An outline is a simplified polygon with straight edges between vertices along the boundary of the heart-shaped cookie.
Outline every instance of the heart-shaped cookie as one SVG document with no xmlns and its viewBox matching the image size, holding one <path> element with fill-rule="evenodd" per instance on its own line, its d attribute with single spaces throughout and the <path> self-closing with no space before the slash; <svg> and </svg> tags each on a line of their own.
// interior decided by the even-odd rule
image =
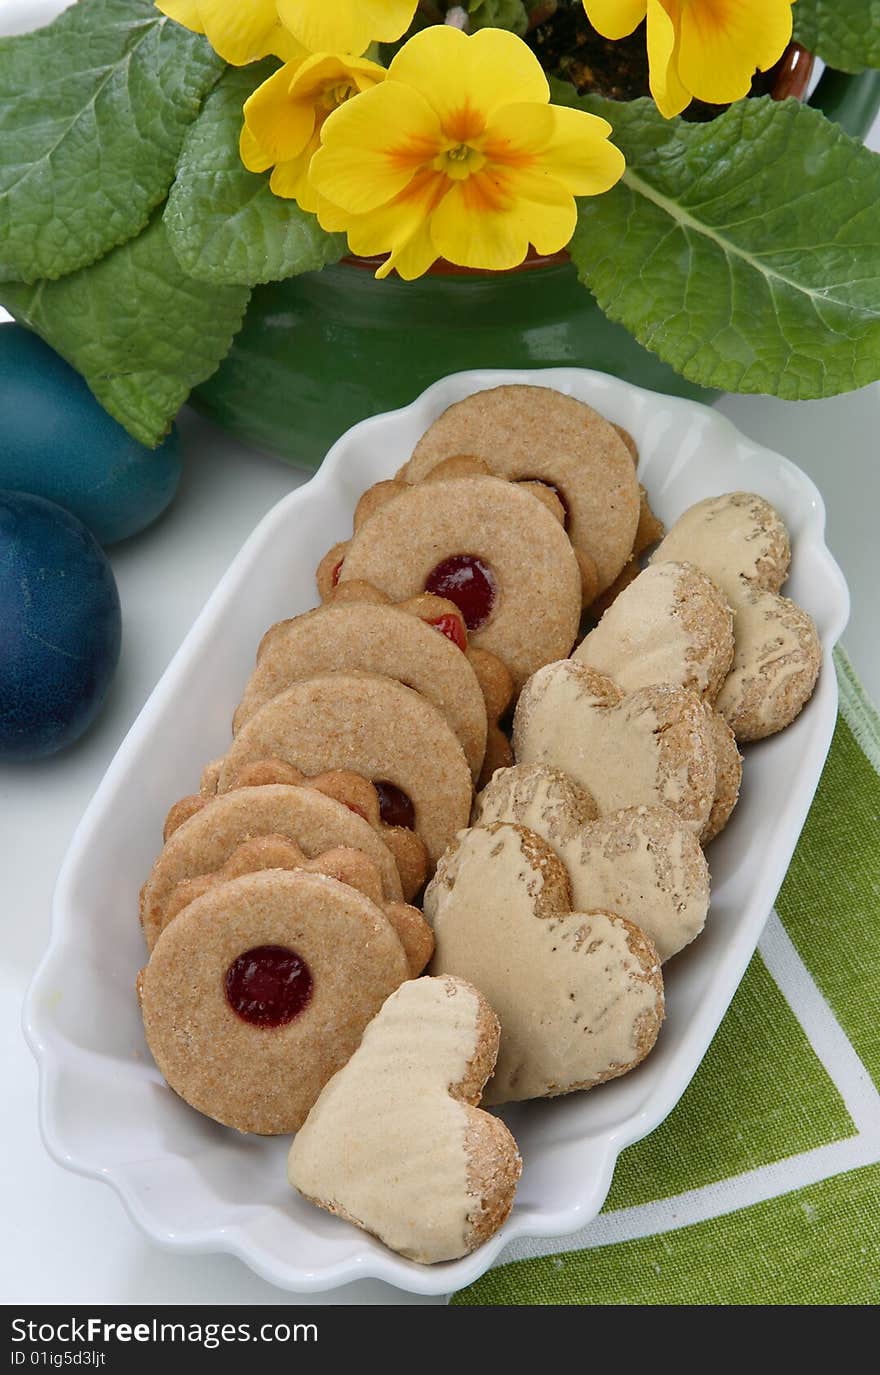
<svg viewBox="0 0 880 1375">
<path fill-rule="evenodd" d="M 498 772 L 475 802 L 475 825 L 512 822 L 533 831 L 549 844 L 564 864 L 571 884 L 572 904 L 577 911 L 609 910 L 637 924 L 653 941 L 663 962 L 678 952 L 703 931 L 709 903 L 709 869 L 696 837 L 665 807 L 630 807 L 595 820 L 593 801 L 570 780 L 561 788 L 558 771 L 539 765 L 519 765 Z"/>
<path fill-rule="evenodd" d="M 462 979 L 447 977 L 410 980 L 393 993 L 365 1031 L 360 1047 L 324 1089 L 294 1141 L 288 1159 L 289 1182 L 314 1203 L 373 1234 L 395 1251 L 418 1262 L 432 1263 L 462 1258 L 496 1232 L 510 1212 L 522 1164 L 514 1140 L 502 1122 L 477 1108 L 484 1083 L 494 1067 L 498 1048 L 498 1020 L 480 992 Z"/>
<path fill-rule="evenodd" d="M 385 793 L 404 794 L 400 807 L 411 807 L 413 828 L 423 841 L 434 863 L 457 830 L 468 821 L 472 797 L 472 778 L 461 746 L 441 713 L 421 694 L 391 678 L 371 674 L 339 672 L 300 681 L 264 704 L 237 733 L 219 771 L 218 791 L 222 793 L 236 787 L 242 770 L 261 760 L 281 760 L 309 777 L 330 770 L 349 770 L 377 784 Z"/>
<path fill-rule="evenodd" d="M 740 741 L 758 740 L 783 729 L 793 721 L 812 694 L 821 664 L 821 646 L 812 618 L 793 602 L 777 595 L 787 576 L 790 559 L 790 543 L 784 524 L 772 506 L 757 494 L 738 492 L 707 499 L 689 508 L 672 527 L 652 557 L 652 563 L 667 560 L 686 560 L 700 567 L 724 593 L 734 613 L 735 650 L 732 669 L 717 698 L 716 706 Z"/>
<path fill-rule="evenodd" d="M 596 626 L 573 652 L 571 658 L 611 677 L 626 693 L 658 683 L 687 688 L 713 703 L 731 667 L 734 653 L 733 615 L 722 593 L 705 573 L 691 565 L 672 562 L 653 563 L 621 592 Z"/>
<path fill-rule="evenodd" d="M 714 755 L 703 703 L 690 690 L 660 685 L 625 694 L 611 679 L 574 660 L 563 660 L 541 669 L 528 681 L 520 697 L 514 721 L 514 751 L 517 762 L 546 764 L 564 771 L 593 796 L 601 815 L 629 806 L 667 806 L 699 837 L 707 823 L 715 795 L 716 776 Z"/>
<path fill-rule="evenodd" d="M 391 992 L 411 976 L 406 954 L 396 931 L 381 910 L 361 891 L 322 874 L 271 869 L 216 884 L 185 908 L 163 931 L 138 982 L 146 1036 L 156 1063 L 173 1090 L 201 1112 L 237 1130 L 269 1135 L 293 1132 L 299 1128 L 324 1085 L 355 1051 L 366 1027 Z"/>
<path fill-rule="evenodd" d="M 277 784 L 236 790 L 210 800 L 173 831 L 156 860 L 140 895 L 141 920 L 148 948 L 152 949 L 166 923 L 173 893 L 182 882 L 218 871 L 243 844 L 259 836 L 282 836 L 294 841 L 309 860 L 339 846 L 357 850 L 374 862 L 380 874 L 385 901 L 400 902 L 403 896 L 398 870 L 392 855 L 370 823 L 341 803 L 320 792 L 306 788 Z"/>
<path fill-rule="evenodd" d="M 663 983 L 657 949 L 637 924 L 607 910 L 572 911 L 569 878 L 559 857 L 536 833 L 517 825 L 498 823 L 464 831 L 444 856 L 425 896 L 424 911 L 434 929 L 436 949 L 432 973 L 462 976 L 479 986 L 498 1014 L 501 1025 L 501 1044 L 495 1074 L 487 1086 L 485 1101 L 495 1103 L 558 1095 L 590 1087 L 628 1072 L 648 1054 L 659 1032 L 664 1010 Z"/>
</svg>

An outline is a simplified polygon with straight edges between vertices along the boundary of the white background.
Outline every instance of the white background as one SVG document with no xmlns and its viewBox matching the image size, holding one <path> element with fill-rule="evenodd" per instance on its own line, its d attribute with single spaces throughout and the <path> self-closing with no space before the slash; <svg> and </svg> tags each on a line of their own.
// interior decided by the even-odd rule
<svg viewBox="0 0 880 1375">
<path fill-rule="evenodd" d="M 271 506 L 306 477 L 286 465 L 239 445 L 187 412 L 180 421 L 188 457 L 180 492 L 170 511 L 149 531 L 109 552 L 123 604 L 124 642 L 120 667 L 103 714 L 84 740 L 58 757 L 36 765 L 0 766 L 0 857 L 2 880 L 0 971 L 0 1065 L 5 1066 L 0 1163 L 0 1303 L 298 1303 L 298 1299 L 258 1279 L 233 1257 L 170 1255 L 142 1238 L 109 1188 L 64 1172 L 47 1157 L 37 1129 L 36 1069 L 20 1033 L 20 1002 L 48 939 L 50 901 L 56 875 L 73 830 L 121 740 L 219 578 L 251 530 Z M 744 433 L 791 458 L 811 475 L 823 493 L 828 511 L 828 542 L 849 580 L 854 612 L 844 642 L 869 694 L 880 703 L 880 621 L 877 614 L 880 388 L 880 383 L 850 396 L 822 402 L 786 403 L 764 398 L 727 397 L 718 406 Z M 365 1281 L 304 1302 L 355 1303 L 443 1302 L 398 1293 L 377 1281 Z M 52 16 L 58 0 L 0 0 L 0 30 L 9 31 Z M 880 148 L 880 121 L 870 143 Z"/>
</svg>

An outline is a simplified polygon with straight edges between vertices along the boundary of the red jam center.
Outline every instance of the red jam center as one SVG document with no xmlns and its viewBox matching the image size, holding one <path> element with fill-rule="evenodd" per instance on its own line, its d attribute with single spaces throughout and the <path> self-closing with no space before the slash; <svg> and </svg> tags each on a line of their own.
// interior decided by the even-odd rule
<svg viewBox="0 0 880 1375">
<path fill-rule="evenodd" d="M 449 612 L 434 620 L 427 622 L 450 640 L 464 653 L 467 648 L 466 632 L 461 618 Z"/>
<path fill-rule="evenodd" d="M 338 585 L 340 576 L 344 561 L 344 559 L 340 559 L 333 567 L 331 575 L 331 585 L 334 589 Z"/>
<path fill-rule="evenodd" d="M 476 630 L 488 620 L 493 610 L 497 593 L 495 577 L 487 564 L 475 555 L 455 555 L 440 562 L 427 577 L 424 590 L 453 602 L 461 612 L 468 630 Z"/>
<path fill-rule="evenodd" d="M 378 794 L 381 819 L 386 825 L 403 827 L 411 830 L 415 829 L 415 811 L 413 802 L 406 793 L 388 781 L 375 781 L 374 785 Z"/>
<path fill-rule="evenodd" d="M 257 1026 L 274 1027 L 285 1025 L 302 1013 L 311 998 L 313 986 L 311 974 L 305 961 L 292 949 L 276 945 L 265 945 L 245 951 L 228 967 L 225 978 L 225 990 L 228 1003 L 242 1020 Z"/>
</svg>

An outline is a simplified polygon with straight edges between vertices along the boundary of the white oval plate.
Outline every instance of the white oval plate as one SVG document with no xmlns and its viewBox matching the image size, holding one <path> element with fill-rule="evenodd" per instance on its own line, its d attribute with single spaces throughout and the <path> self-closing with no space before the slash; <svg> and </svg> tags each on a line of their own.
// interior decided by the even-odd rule
<svg viewBox="0 0 880 1375">
<path fill-rule="evenodd" d="M 110 1182 L 147 1235 L 179 1251 L 232 1251 L 264 1278 L 291 1291 L 325 1290 L 370 1275 L 424 1295 L 452 1292 L 480 1276 L 513 1238 L 562 1236 L 584 1227 L 603 1206 L 619 1151 L 652 1131 L 669 1113 L 696 1071 L 747 966 L 787 868 L 821 773 L 836 719 L 837 690 L 831 652 L 848 619 L 848 593 L 841 573 L 824 543 L 824 506 L 814 484 L 790 461 L 745 439 L 726 419 L 700 404 L 657 395 L 597 372 L 564 369 L 535 372 L 469 372 L 445 378 L 403 410 L 368 419 L 337 441 L 318 474 L 269 512 L 238 554 L 126 737 L 75 834 L 55 891 L 51 943 L 25 1002 L 25 1032 L 41 1066 L 41 1129 L 50 1154 L 69 1169 Z M 789 730 L 747 750 L 742 800 L 726 830 L 709 851 L 714 891 L 707 929 L 698 941 L 667 966 L 667 1017 L 657 1047 L 638 1071 L 589 1093 L 519 1106 L 506 1114 L 526 1164 L 512 1215 L 499 1234 L 467 1259 L 428 1268 L 402 1259 L 362 1232 L 305 1202 L 286 1183 L 287 1140 L 241 1136 L 195 1113 L 166 1087 L 145 1046 L 133 983 L 145 954 L 137 919 L 138 891 L 159 848 L 163 818 L 172 800 L 196 787 L 202 764 L 228 747 L 231 715 L 246 681 L 260 637 L 269 624 L 315 605 L 314 570 L 331 543 L 349 536 L 354 505 L 365 487 L 394 473 L 427 427 L 449 404 L 479 389 L 510 382 L 532 382 L 575 395 L 631 431 L 641 450 L 640 474 L 657 512 L 668 523 L 702 497 L 737 489 L 756 490 L 781 512 L 792 534 L 793 572 L 786 591 L 814 615 L 824 647 L 823 669 L 812 701 Z"/>
</svg>

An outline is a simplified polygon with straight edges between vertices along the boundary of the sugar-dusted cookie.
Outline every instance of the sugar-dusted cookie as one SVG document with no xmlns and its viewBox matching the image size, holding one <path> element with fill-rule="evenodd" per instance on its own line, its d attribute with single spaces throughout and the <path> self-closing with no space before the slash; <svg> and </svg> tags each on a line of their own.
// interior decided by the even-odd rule
<svg viewBox="0 0 880 1375">
<path fill-rule="evenodd" d="M 738 801 L 743 775 L 743 761 L 738 749 L 735 734 L 720 713 L 706 705 L 706 715 L 709 737 L 713 752 L 715 767 L 715 793 L 709 817 L 700 836 L 700 842 L 705 847 L 721 832 L 727 823 Z"/>
<path fill-rule="evenodd" d="M 436 947 L 432 973 L 454 974 L 475 982 L 494 1006 L 501 1024 L 501 1045 L 495 1074 L 488 1084 L 484 1100 L 493 1103 L 552 1096 L 590 1087 L 629 1071 L 649 1053 L 659 1032 L 664 1010 L 663 983 L 657 949 L 636 924 L 606 910 L 572 911 L 570 886 L 565 867 L 550 846 L 535 833 L 517 824 L 497 823 L 463 832 L 443 858 L 425 896 L 425 913 L 434 928 Z"/>
<path fill-rule="evenodd" d="M 609 676 L 626 692 L 659 683 L 688 688 L 713 703 L 732 665 L 734 650 L 733 616 L 724 596 L 705 573 L 690 564 L 664 562 L 652 564 L 621 592 L 595 629 L 590 632 L 573 653 L 571 658 Z"/>
<path fill-rule="evenodd" d="M 334 769 L 350 770 L 377 784 L 381 798 L 390 798 L 393 804 L 382 808 L 387 820 L 403 817 L 422 839 L 434 863 L 457 830 L 468 822 L 472 795 L 471 773 L 461 746 L 441 713 L 425 697 L 394 679 L 367 673 L 335 673 L 299 681 L 263 705 L 237 733 L 219 771 L 218 791 L 222 793 L 237 787 L 242 771 L 262 760 L 280 760 L 310 777 Z"/>
<path fill-rule="evenodd" d="M 245 875 L 214 886 L 190 904 L 163 931 L 138 982 L 146 1037 L 157 1065 L 173 1090 L 201 1112 L 237 1130 L 270 1135 L 297 1131 L 325 1084 L 357 1048 L 366 1027 L 390 993 L 409 978 L 410 970 L 401 940 L 381 909 L 356 888 L 320 874 L 274 869 Z"/>
<path fill-rule="evenodd" d="M 411 975 L 416 978 L 429 962 L 433 949 L 433 937 L 419 909 L 403 902 L 390 902 L 385 899 L 381 875 L 375 862 L 359 851 L 345 847 L 335 847 L 309 860 L 294 840 L 280 835 L 263 835 L 244 842 L 217 871 L 184 880 L 173 889 L 164 913 L 165 925 L 199 897 L 219 885 L 246 874 L 268 870 L 301 870 L 333 878 L 362 892 L 381 909 L 397 934 L 406 953 Z"/>
<path fill-rule="evenodd" d="M 411 980 L 392 994 L 367 1029 L 357 1052 L 325 1087 L 290 1149 L 288 1168 L 289 1182 L 315 1204 L 375 1235 L 392 1250 L 422 1264 L 453 1260 L 468 1254 L 498 1230 L 510 1212 L 522 1164 L 515 1142 L 503 1122 L 478 1108 L 483 1085 L 495 1066 L 499 1038 L 498 1019 L 481 994 L 463 979 L 446 977 Z"/>
<path fill-rule="evenodd" d="M 366 580 L 398 602 L 427 590 L 456 603 L 464 613 L 471 643 L 498 656 L 509 669 L 517 689 L 537 667 L 570 652 L 579 624 L 581 601 L 580 569 L 564 529 L 544 505 L 520 485 L 494 477 L 476 476 L 416 484 L 384 504 L 360 526 L 346 550 L 339 577 L 340 585 L 351 580 Z"/>
<path fill-rule="evenodd" d="M 758 740 L 785 728 L 798 714 L 812 694 L 821 664 L 821 646 L 812 618 L 796 604 L 777 595 L 786 578 L 790 560 L 790 542 L 783 522 L 771 505 L 754 493 L 736 492 L 704 500 L 689 508 L 676 522 L 653 555 L 652 563 L 669 559 L 688 560 L 704 570 L 724 593 L 734 612 L 735 653 L 732 670 L 718 696 L 716 706 L 740 741 Z"/>
<path fill-rule="evenodd" d="M 280 836 L 294 841 L 309 860 L 340 846 L 359 851 L 375 863 L 381 878 L 384 901 L 401 902 L 403 895 L 398 870 L 393 857 L 374 826 L 347 806 L 313 789 L 275 784 L 261 787 L 242 788 L 207 801 L 169 835 L 140 894 L 141 919 L 148 947 L 152 949 L 167 920 L 173 893 L 185 881 L 214 873 L 225 865 L 243 844 L 261 836 Z"/>
<path fill-rule="evenodd" d="M 631 553 L 639 518 L 639 491 L 632 457 L 616 428 L 585 403 L 544 386 L 507 385 L 476 393 L 449 407 L 427 430 L 402 473 L 408 482 L 420 482 L 438 463 L 455 455 L 473 455 L 483 460 L 493 474 L 516 482 L 533 480 L 549 486 L 563 502 L 568 534 L 575 549 L 590 558 L 598 575 L 597 594 L 616 578 Z"/>
<path fill-rule="evenodd" d="M 547 764 L 565 771 L 593 796 L 601 815 L 626 807 L 666 805 L 698 836 L 708 821 L 715 793 L 714 755 L 702 701 L 687 689 L 660 685 L 625 694 L 611 679 L 574 660 L 565 660 L 547 666 L 534 675 L 521 693 L 514 722 L 514 752 L 518 763 Z"/>
<path fill-rule="evenodd" d="M 479 776 L 485 753 L 487 730 L 486 710 L 479 683 L 468 660 L 457 645 L 422 619 L 389 605 L 355 602 L 327 605 L 292 620 L 267 643 L 250 678 L 234 718 L 234 730 L 239 730 L 261 706 L 297 681 L 336 671 L 364 671 L 398 679 L 426 697 L 446 719 L 462 746 L 474 777 Z"/>
<path fill-rule="evenodd" d="M 566 868 L 571 885 L 573 907 L 581 913 L 598 909 L 611 911 L 637 924 L 656 945 L 661 961 L 667 960 L 700 934 L 705 923 L 709 901 L 709 870 L 697 839 L 667 807 L 629 807 L 595 820 L 595 803 L 570 778 L 561 783 L 559 772 L 542 765 L 518 765 L 498 772 L 475 802 L 475 824 L 484 826 L 499 822 L 515 823 L 532 830 L 551 846 Z"/>
</svg>

